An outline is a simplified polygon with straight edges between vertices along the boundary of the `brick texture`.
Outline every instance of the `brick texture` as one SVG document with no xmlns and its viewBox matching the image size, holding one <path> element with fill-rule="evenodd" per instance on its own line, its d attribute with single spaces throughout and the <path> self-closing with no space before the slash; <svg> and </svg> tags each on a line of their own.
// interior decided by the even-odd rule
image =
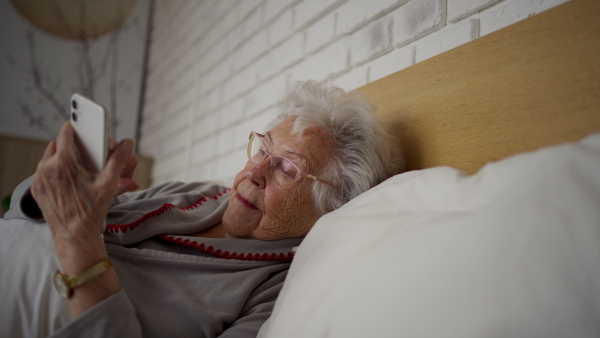
<svg viewBox="0 0 600 338">
<path fill-rule="evenodd" d="M 155 158 L 152 180 L 154 184 L 175 180 L 231 180 L 246 162 L 245 148 L 249 130 L 262 132 L 277 113 L 277 100 L 291 81 L 331 77 L 344 89 L 351 90 L 376 80 L 560 4 L 569 0 L 242 0 L 207 0 L 201 1 L 155 0 L 152 22 L 139 145 L 140 151 Z"/>
<path fill-rule="evenodd" d="M 461 19 L 471 15 L 501 0 L 448 0 L 447 5 L 447 18 L 448 22 L 453 23 Z"/>
</svg>

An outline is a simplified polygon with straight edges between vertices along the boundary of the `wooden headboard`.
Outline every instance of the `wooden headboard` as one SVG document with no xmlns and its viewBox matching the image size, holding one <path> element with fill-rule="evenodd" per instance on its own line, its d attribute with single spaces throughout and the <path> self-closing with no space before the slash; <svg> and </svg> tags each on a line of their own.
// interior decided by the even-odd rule
<svg viewBox="0 0 600 338">
<path fill-rule="evenodd" d="M 587 135 L 600 130 L 600 0 L 573 0 L 554 8 L 403 70 L 360 88 L 373 102 L 382 120 L 392 128 L 393 132 L 402 142 L 407 162 L 407 171 L 445 165 L 473 173 L 485 164 L 514 154 L 568 141 L 576 141 Z"/>
</svg>

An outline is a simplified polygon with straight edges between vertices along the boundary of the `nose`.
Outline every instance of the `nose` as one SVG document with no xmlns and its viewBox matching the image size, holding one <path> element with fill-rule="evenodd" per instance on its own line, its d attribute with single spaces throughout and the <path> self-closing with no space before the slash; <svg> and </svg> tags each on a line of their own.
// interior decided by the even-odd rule
<svg viewBox="0 0 600 338">
<path fill-rule="evenodd" d="M 252 183 L 259 188 L 263 190 L 266 186 L 267 177 L 270 173 L 270 168 L 271 158 L 267 156 L 264 160 L 259 163 L 254 163 L 249 160 L 249 165 L 251 166 L 248 170 L 248 177 Z"/>
</svg>

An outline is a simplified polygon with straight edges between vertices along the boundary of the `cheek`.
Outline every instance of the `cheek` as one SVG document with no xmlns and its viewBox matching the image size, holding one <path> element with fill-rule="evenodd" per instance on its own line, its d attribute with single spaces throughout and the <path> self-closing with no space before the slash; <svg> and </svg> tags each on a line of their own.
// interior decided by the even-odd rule
<svg viewBox="0 0 600 338">
<path fill-rule="evenodd" d="M 266 212 L 263 216 L 260 226 L 261 230 L 267 230 L 274 233 L 284 234 L 287 236 L 293 235 L 298 236 L 302 235 L 303 229 L 312 227 L 317 217 L 313 207 L 312 198 L 310 194 L 293 192 L 287 192 L 285 195 L 273 194 L 266 196 L 265 200 Z"/>
<path fill-rule="evenodd" d="M 307 195 L 296 190 L 274 189 L 267 189 L 265 192 L 265 203 L 268 208 L 268 211 L 271 211 L 275 214 L 285 214 L 289 216 L 300 213 L 310 202 Z"/>
</svg>

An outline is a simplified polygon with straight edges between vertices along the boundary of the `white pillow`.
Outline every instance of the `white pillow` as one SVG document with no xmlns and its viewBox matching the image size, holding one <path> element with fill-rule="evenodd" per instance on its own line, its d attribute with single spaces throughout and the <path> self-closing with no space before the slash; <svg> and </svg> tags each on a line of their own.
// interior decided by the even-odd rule
<svg viewBox="0 0 600 338">
<path fill-rule="evenodd" d="M 486 166 L 475 175 L 468 176 L 455 169 L 443 167 L 405 173 L 392 178 L 358 197 L 342 208 L 323 217 L 314 227 L 299 248 L 271 318 L 263 325 L 259 337 L 478 337 L 600 337 L 600 133 L 575 144 L 566 144 L 515 156 Z"/>
</svg>

